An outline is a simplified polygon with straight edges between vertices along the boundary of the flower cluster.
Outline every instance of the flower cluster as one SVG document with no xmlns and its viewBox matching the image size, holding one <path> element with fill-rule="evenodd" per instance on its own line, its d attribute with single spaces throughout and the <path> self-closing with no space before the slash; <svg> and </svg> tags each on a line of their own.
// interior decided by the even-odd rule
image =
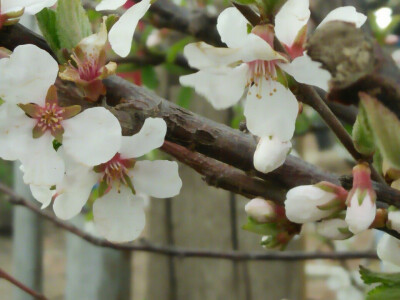
<svg viewBox="0 0 400 300">
<path fill-rule="evenodd" d="M 144 228 L 143 194 L 159 198 L 172 197 L 179 193 L 182 183 L 178 173 L 178 166 L 176 162 L 164 161 L 145 161 L 137 159 L 163 144 L 166 132 L 166 122 L 159 118 L 146 119 L 141 130 L 133 136 L 122 136 L 122 131 L 118 119 L 109 111 L 102 107 L 89 108 L 82 112 L 79 105 L 64 106 L 59 103 L 55 83 L 59 70 L 57 62 L 46 52 L 33 45 L 17 46 L 9 57 L 0 59 L 0 98 L 3 102 L 0 106 L 0 157 L 7 160 L 21 160 L 24 182 L 30 185 L 34 197 L 43 204 L 43 208 L 54 202 L 53 208 L 57 216 L 63 219 L 69 219 L 78 214 L 89 199 L 94 200 L 93 207 L 94 220 L 97 230 L 109 240 L 123 242 L 135 239 Z"/>
<path fill-rule="evenodd" d="M 254 164 L 256 169 L 262 172 L 267 173 L 282 165 L 291 148 L 291 139 L 294 133 L 295 123 L 299 110 L 299 105 L 295 97 L 288 87 L 289 76 L 293 77 L 297 82 L 313 85 L 327 90 L 329 81 L 331 77 L 329 72 L 320 68 L 320 63 L 312 61 L 304 51 L 304 44 L 306 39 L 307 25 L 310 13 L 308 0 L 288 0 L 279 11 L 275 18 L 275 28 L 271 25 L 258 25 L 248 31 L 250 24 L 236 8 L 227 8 L 218 17 L 217 28 L 222 40 L 228 47 L 224 48 L 217 48 L 202 42 L 190 44 L 185 47 L 184 53 L 191 67 L 199 69 L 196 73 L 180 77 L 180 81 L 182 85 L 194 87 L 197 92 L 206 97 L 216 109 L 224 109 L 235 105 L 247 90 L 244 111 L 247 127 L 252 134 L 260 137 L 260 141 L 254 156 Z M 356 12 L 355 7 L 342 7 L 332 11 L 320 24 L 336 20 L 340 20 L 353 23 L 359 27 L 365 22 L 366 16 Z M 285 49 L 274 49 L 274 43 L 276 37 Z"/>
<path fill-rule="evenodd" d="M 343 188 L 327 182 L 321 182 L 315 185 L 298 186 L 290 190 L 287 195 L 285 201 L 286 215 L 290 221 L 301 224 L 319 221 L 317 224 L 317 230 L 319 234 L 330 239 L 346 239 L 369 228 L 374 225 L 381 226 L 385 216 L 377 212 L 376 205 L 376 195 L 372 187 L 372 182 L 370 176 L 370 170 L 367 164 L 358 164 L 353 169 L 353 188 L 348 192 Z"/>
</svg>

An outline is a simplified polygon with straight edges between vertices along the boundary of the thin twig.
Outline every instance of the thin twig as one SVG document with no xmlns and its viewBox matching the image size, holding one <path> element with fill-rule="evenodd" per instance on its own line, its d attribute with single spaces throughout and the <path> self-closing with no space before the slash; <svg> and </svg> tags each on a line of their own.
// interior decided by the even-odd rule
<svg viewBox="0 0 400 300">
<path fill-rule="evenodd" d="M 28 287 L 18 280 L 6 272 L 2 269 L 0 269 L 0 278 L 2 278 L 6 280 L 15 286 L 22 290 L 36 299 L 41 300 L 49 300 L 45 296 L 35 291 Z"/>
<path fill-rule="evenodd" d="M 309 105 L 318 112 L 321 117 L 331 129 L 335 134 L 336 136 L 356 161 L 361 160 L 370 162 L 372 158 L 364 156 L 356 150 L 352 139 L 349 134 L 332 111 L 315 90 L 315 89 L 307 85 L 299 85 L 299 89 L 300 93 L 299 98 L 305 103 Z M 375 169 L 370 163 L 371 172 L 373 179 L 381 183 L 386 184 L 386 181 L 382 177 Z"/>
<path fill-rule="evenodd" d="M 366 258 L 377 259 L 376 253 L 372 252 L 345 252 L 329 253 L 319 252 L 315 253 L 295 252 L 253 252 L 231 251 L 221 251 L 197 249 L 187 249 L 175 247 L 155 245 L 147 243 L 135 244 L 116 244 L 90 234 L 81 230 L 77 227 L 60 220 L 48 212 L 40 209 L 39 207 L 19 196 L 12 190 L 0 182 L 0 191 L 10 196 L 7 200 L 14 205 L 20 205 L 27 208 L 65 230 L 96 246 L 128 251 L 142 251 L 157 254 L 182 258 L 195 257 L 200 258 L 225 259 L 234 261 L 253 260 L 261 260 L 265 261 L 272 260 L 297 261 L 302 260 L 327 259 L 337 260 L 356 259 Z"/>
</svg>

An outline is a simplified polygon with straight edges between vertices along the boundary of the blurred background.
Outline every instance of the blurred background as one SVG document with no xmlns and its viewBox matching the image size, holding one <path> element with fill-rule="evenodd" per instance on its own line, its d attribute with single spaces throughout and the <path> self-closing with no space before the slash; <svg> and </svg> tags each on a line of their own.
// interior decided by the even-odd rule
<svg viewBox="0 0 400 300">
<path fill-rule="evenodd" d="M 360 260 L 338 261 L 333 260 L 285 261 L 232 261 L 227 259 L 189 258 L 141 252 L 128 252 L 96 247 L 42 219 L 25 208 L 11 206 L 4 195 L 0 195 L 0 267 L 37 291 L 42 291 L 49 299 L 86 300 L 127 300 L 188 299 L 195 300 L 230 299 L 245 300 L 269 299 L 350 300 L 364 299 L 365 288 L 358 276 L 358 264 L 363 264 L 379 270 L 379 262 L 375 260 Z M 244 207 L 248 199 L 208 186 L 196 172 L 181 164 L 180 173 L 183 183 L 183 188 L 179 196 L 172 199 L 147 200 L 147 224 L 140 242 L 178 247 L 227 251 L 236 250 L 258 252 L 267 251 L 260 246 L 260 236 L 242 230 L 241 226 L 246 223 Z M 196 95 L 192 89 L 179 86 L 178 77 L 191 71 L 182 55 L 183 46 L 195 39 L 171 30 L 155 28 L 146 17 L 137 32 L 131 55 L 125 59 L 114 58 L 119 64 L 119 75 L 138 84 L 154 90 L 161 96 L 206 117 L 238 128 L 243 118 L 241 105 L 229 110 L 215 111 L 206 100 Z M 341 174 L 350 174 L 353 163 L 352 159 L 340 145 L 316 114 L 309 107 L 304 107 L 304 113 L 300 116 L 296 127 L 295 154 L 325 170 Z M 367 27 L 387 50 L 392 52 L 396 61 L 400 64 L 399 39 L 398 15 L 400 7 L 399 1 L 322 1 L 312 1 L 312 23 L 317 24 L 332 9 L 342 5 L 357 5 L 358 10 L 368 13 L 370 23 Z M 329 241 L 317 235 L 312 225 L 306 225 L 299 237 L 291 242 L 287 250 L 333 252 L 331 251 L 374 250 L 377 237 L 375 232 L 366 232 L 348 240 L 339 242 Z M 20 195 L 34 202 L 27 187 L 23 184 L 18 164 L 0 161 L 0 181 L 12 187 Z M 188 10 L 199 9 L 214 17 L 227 5 L 229 1 L 183 1 L 173 1 Z M 33 299 L 4 280 L 0 280 L 0 299 Z M 91 234 L 97 235 L 88 215 L 83 214 L 70 222 Z M 90 8 L 89 15 L 94 24 L 99 22 L 101 15 Z M 34 18 L 22 20 L 25 26 L 37 31 Z M 94 1 L 83 1 L 88 8 L 94 7 Z M 153 157 L 166 156 L 160 152 L 153 152 Z M 344 120 L 350 131 L 352 121 Z"/>
</svg>

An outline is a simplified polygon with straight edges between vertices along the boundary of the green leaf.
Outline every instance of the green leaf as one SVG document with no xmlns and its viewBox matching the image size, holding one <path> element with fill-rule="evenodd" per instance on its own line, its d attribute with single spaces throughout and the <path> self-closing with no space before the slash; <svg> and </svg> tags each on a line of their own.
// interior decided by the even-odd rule
<svg viewBox="0 0 400 300">
<path fill-rule="evenodd" d="M 57 25 L 56 23 L 57 15 L 55 11 L 47 8 L 45 8 L 37 14 L 36 15 L 37 21 L 40 29 L 45 39 L 54 53 L 58 54 L 60 49 L 60 43 L 59 38 L 57 32 Z"/>
<path fill-rule="evenodd" d="M 182 107 L 188 109 L 189 109 L 189 106 L 194 93 L 194 92 L 193 88 L 187 87 L 181 87 L 177 99 L 177 104 Z"/>
<path fill-rule="evenodd" d="M 158 80 L 157 75 L 155 71 L 154 67 L 150 66 L 146 66 L 141 69 L 142 73 L 142 80 L 144 85 L 148 88 L 154 90 L 158 87 Z"/>
<path fill-rule="evenodd" d="M 364 282 L 366 284 L 381 283 L 385 285 L 398 285 L 400 288 L 400 273 L 387 273 L 375 272 L 368 269 L 360 265 L 360 271 L 361 278 Z"/>
<path fill-rule="evenodd" d="M 375 150 L 375 146 L 373 133 L 368 122 L 367 115 L 364 106 L 360 105 L 359 112 L 356 121 L 353 127 L 352 135 L 355 147 L 359 152 L 365 155 L 369 156 L 373 154 Z"/>
<path fill-rule="evenodd" d="M 57 28 L 57 33 L 59 38 L 60 44 L 61 49 L 65 48 L 69 50 L 73 49 L 82 39 L 92 34 L 91 25 L 88 17 L 82 5 L 80 0 L 59 0 L 57 7 L 57 16 L 56 20 Z"/>
<path fill-rule="evenodd" d="M 277 226 L 275 223 L 266 223 L 262 224 L 257 222 L 251 218 L 249 216 L 248 219 L 248 223 L 242 226 L 242 230 L 243 229 L 250 232 L 262 235 L 272 236 L 276 235 L 278 231 Z"/>
<path fill-rule="evenodd" d="M 169 63 L 173 63 L 175 60 L 178 54 L 182 52 L 184 47 L 188 44 L 194 41 L 192 37 L 187 37 L 177 42 L 170 47 L 167 53 L 166 58 L 166 62 Z"/>
<path fill-rule="evenodd" d="M 302 114 L 299 114 L 296 120 L 295 130 L 295 134 L 298 135 L 302 135 L 306 133 L 310 128 L 312 124 L 311 120 L 310 119 L 305 113 L 300 113 Z"/>
<path fill-rule="evenodd" d="M 378 147 L 383 159 L 390 169 L 400 170 L 400 157 L 399 153 L 400 145 L 400 121 L 395 114 L 375 98 L 364 93 L 360 93 L 360 109 L 365 109 L 365 116 L 367 117 L 369 126 L 373 134 L 376 146 Z"/>
<path fill-rule="evenodd" d="M 394 286 L 393 286 L 382 285 L 375 288 L 369 292 L 366 298 L 366 300 L 399 300 L 400 298 L 400 285 Z"/>
</svg>

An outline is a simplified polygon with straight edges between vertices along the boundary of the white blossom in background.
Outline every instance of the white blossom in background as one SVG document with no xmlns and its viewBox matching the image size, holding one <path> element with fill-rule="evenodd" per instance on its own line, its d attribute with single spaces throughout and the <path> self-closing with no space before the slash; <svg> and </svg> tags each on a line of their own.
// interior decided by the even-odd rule
<svg viewBox="0 0 400 300">
<path fill-rule="evenodd" d="M 114 24 L 109 32 L 109 41 L 111 46 L 115 53 L 122 57 L 126 57 L 130 52 L 132 44 L 133 36 L 136 28 L 139 21 L 145 14 L 150 7 L 150 0 L 143 0 L 131 7 L 120 17 L 118 21 Z M 96 11 L 111 10 L 115 10 L 124 5 L 128 0 L 102 0 L 96 7 Z"/>
<path fill-rule="evenodd" d="M 374 221 L 376 214 L 376 195 L 372 187 L 372 182 L 370 176 L 371 172 L 368 166 L 360 163 L 353 168 L 353 186 L 348 195 L 347 204 L 346 216 L 345 220 L 349 226 L 349 230 L 353 233 L 356 234 L 368 229 Z"/>
<path fill-rule="evenodd" d="M 258 143 L 256 150 L 254 154 L 253 161 L 255 169 L 263 173 L 268 173 L 276 169 L 282 165 L 285 161 L 287 156 L 292 149 L 292 145 L 290 141 L 282 141 L 275 137 L 262 137 Z"/>
<path fill-rule="evenodd" d="M 119 148 L 118 139 L 120 134 L 118 130 L 119 124 L 111 113 L 104 108 L 93 108 L 79 114 L 80 106 L 62 107 L 58 106 L 57 93 L 54 85 L 58 71 L 58 64 L 48 53 L 30 44 L 17 47 L 9 58 L 0 59 L 0 97 L 4 102 L 0 107 L 0 157 L 7 160 L 20 160 L 24 168 L 24 181 L 28 184 L 51 186 L 56 184 L 62 180 L 66 168 L 63 160 L 53 147 L 53 139 L 63 143 L 66 153 L 82 163 L 93 166 L 111 158 L 114 152 Z"/>
<path fill-rule="evenodd" d="M 396 265 L 396 266 L 400 267 L 400 240 L 388 234 L 384 234 L 380 240 L 379 241 L 377 247 L 377 254 L 380 259 L 384 262 Z"/>
<path fill-rule="evenodd" d="M 97 231 L 109 240 L 116 242 L 124 242 L 133 240 L 138 237 L 145 226 L 144 199 L 140 194 L 145 194 L 152 197 L 159 198 L 173 197 L 179 193 L 182 183 L 178 173 L 178 163 L 164 160 L 148 161 L 137 161 L 136 158 L 140 157 L 154 149 L 158 148 L 163 144 L 167 128 L 165 121 L 159 118 L 147 118 L 140 132 L 132 136 L 122 136 L 120 131 L 120 147 L 115 152 L 113 158 L 92 168 L 72 161 L 68 161 L 64 180 L 57 187 L 53 208 L 57 216 L 62 219 L 70 219 L 79 213 L 87 201 L 94 185 L 99 184 L 99 198 L 94 202 L 93 209 L 94 221 Z M 42 203 L 50 204 L 48 191 L 41 194 L 45 197 L 36 200 Z"/>
<path fill-rule="evenodd" d="M 390 207 L 388 214 L 388 219 L 387 224 L 388 228 L 392 229 L 400 233 L 400 210 L 394 210 L 391 208 Z"/>
<path fill-rule="evenodd" d="M 254 219 L 256 221 L 260 223 L 266 223 L 272 221 L 276 216 L 275 209 L 275 205 L 273 202 L 266 200 L 262 198 L 254 198 L 246 204 L 245 209 L 246 214 L 250 217 Z"/>
<path fill-rule="evenodd" d="M 53 6 L 58 0 L 0 0 L 0 30 L 3 25 L 11 25 L 17 23 L 19 19 L 23 14 L 34 15 L 39 12 L 44 8 Z"/>
<path fill-rule="evenodd" d="M 345 204 L 347 193 L 342 187 L 333 185 L 332 183 L 322 182 L 315 185 L 304 185 L 293 188 L 287 193 L 285 203 L 285 209 L 287 218 L 292 222 L 301 224 L 311 222 L 318 221 L 324 218 L 326 218 L 340 211 L 345 208 Z"/>
<path fill-rule="evenodd" d="M 234 7 L 225 9 L 218 17 L 217 28 L 222 40 L 229 48 L 217 48 L 202 42 L 190 44 L 185 47 L 184 53 L 191 67 L 199 69 L 197 73 L 181 76 L 180 81 L 182 85 L 194 87 L 196 92 L 206 97 L 216 109 L 225 109 L 236 104 L 247 90 L 244 114 L 246 118 L 246 124 L 251 133 L 261 137 L 261 142 L 271 139 L 285 143 L 289 143 L 293 135 L 299 108 L 296 98 L 288 88 L 282 84 L 286 81 L 284 73 L 291 75 L 299 82 L 314 85 L 327 90 L 329 81 L 331 77 L 329 72 L 320 68 L 320 63 L 314 62 L 302 52 L 306 35 L 306 25 L 310 16 L 309 1 L 297 0 L 288 0 L 276 16 L 275 28 L 267 25 L 257 26 L 248 34 L 248 22 L 242 14 Z M 274 146 L 261 146 L 255 157 L 255 167 L 262 172 L 269 172 L 283 164 L 281 155 L 268 156 L 271 151 L 275 153 L 280 143 L 276 142 Z M 353 20 L 358 26 L 363 15 L 359 14 L 351 7 L 344 7 L 328 15 L 324 22 L 341 19 L 346 21 Z M 278 39 L 282 42 L 291 57 L 273 50 L 274 30 Z M 288 152 L 287 145 L 281 146 L 285 156 Z M 262 158 L 261 147 L 267 150 Z"/>
<path fill-rule="evenodd" d="M 343 219 L 337 218 L 332 218 L 334 219 L 329 219 L 323 220 L 317 223 L 316 226 L 316 232 L 320 235 L 326 238 L 333 240 L 343 240 L 349 238 L 353 235 L 351 232 L 349 232 L 347 223 Z"/>
</svg>

